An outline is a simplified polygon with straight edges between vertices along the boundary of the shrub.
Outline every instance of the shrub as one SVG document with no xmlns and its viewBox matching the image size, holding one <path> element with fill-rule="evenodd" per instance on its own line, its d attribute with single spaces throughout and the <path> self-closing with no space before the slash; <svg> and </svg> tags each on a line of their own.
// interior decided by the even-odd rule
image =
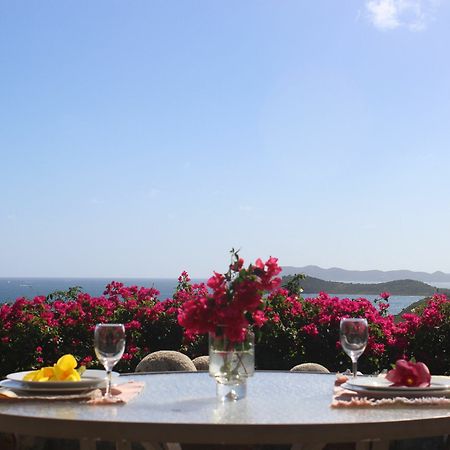
<svg viewBox="0 0 450 450">
<path fill-rule="evenodd" d="M 410 313 L 402 315 L 402 321 L 399 323 L 401 338 L 406 344 L 406 356 L 425 363 L 433 374 L 450 374 L 450 300 L 444 295 L 436 294 L 427 302 L 417 307 Z"/>
<path fill-rule="evenodd" d="M 31 299 L 19 298 L 13 303 L 0 305 L 0 375 L 21 370 L 28 370 L 54 363 L 62 354 L 72 353 L 80 363 L 90 367 L 99 367 L 93 349 L 93 331 L 97 322 L 123 322 L 127 331 L 126 351 L 115 369 L 124 372 L 133 371 L 140 360 L 149 353 L 159 350 L 177 350 L 194 357 L 207 354 L 207 336 L 193 336 L 187 340 L 178 321 L 178 313 L 183 304 L 198 295 L 204 295 L 206 286 L 202 284 L 190 284 L 186 273 L 179 278 L 180 283 L 172 298 L 160 301 L 157 290 L 134 286 L 128 287 L 116 282 L 109 283 L 103 296 L 93 297 L 78 290 Z M 450 374 L 450 302 L 445 296 L 437 295 L 411 314 L 404 314 L 396 324 L 393 316 L 386 313 L 386 303 L 382 302 L 375 306 L 364 298 L 341 300 L 323 293 L 314 298 L 302 298 L 297 293 L 279 289 L 266 298 L 264 314 L 267 320 L 257 331 L 256 365 L 258 369 L 289 369 L 302 362 L 318 362 L 333 371 L 341 371 L 350 366 L 350 360 L 339 347 L 339 322 L 342 317 L 366 317 L 371 329 L 367 348 L 360 360 L 360 371 L 371 373 L 386 369 L 400 357 L 409 357 L 426 363 L 434 374 Z"/>
<path fill-rule="evenodd" d="M 379 310 L 367 300 L 362 298 L 353 300 L 331 297 L 325 293 L 320 293 L 318 297 L 304 299 L 295 295 L 289 296 L 288 292 L 281 290 L 269 298 L 268 307 L 271 311 L 267 314 L 269 320 L 262 329 L 258 349 L 263 348 L 258 360 L 259 368 L 273 368 L 276 364 L 279 368 L 288 369 L 295 365 L 306 361 L 319 363 L 334 371 L 342 371 L 351 365 L 349 359 L 341 349 L 339 338 L 339 323 L 342 317 L 365 317 L 369 324 L 369 340 L 365 353 L 360 359 L 360 369 L 368 373 L 378 371 L 389 366 L 390 361 L 404 353 L 403 342 L 396 339 L 397 329 L 392 316 L 385 315 L 385 304 L 381 302 Z"/>
</svg>

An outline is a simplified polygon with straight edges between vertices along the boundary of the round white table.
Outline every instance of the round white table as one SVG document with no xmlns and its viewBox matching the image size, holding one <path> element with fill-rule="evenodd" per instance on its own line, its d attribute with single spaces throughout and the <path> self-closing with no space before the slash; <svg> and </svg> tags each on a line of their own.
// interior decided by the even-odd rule
<svg viewBox="0 0 450 450">
<path fill-rule="evenodd" d="M 127 405 L 90 405 L 68 401 L 60 402 L 37 401 L 23 402 L 0 402 L 0 431 L 36 436 L 156 442 L 168 442 L 224 444 L 308 444 L 310 448 L 319 448 L 324 442 L 353 442 L 369 440 L 387 440 L 450 434 L 450 407 L 425 407 L 330 408 L 335 375 L 282 372 L 258 372 L 249 380 L 247 398 L 238 401 L 223 403 L 216 401 L 215 382 L 204 372 L 193 373 L 173 373 L 135 374 L 123 378 L 146 382 L 144 391 Z M 384 444 L 378 448 L 387 448 Z"/>
</svg>

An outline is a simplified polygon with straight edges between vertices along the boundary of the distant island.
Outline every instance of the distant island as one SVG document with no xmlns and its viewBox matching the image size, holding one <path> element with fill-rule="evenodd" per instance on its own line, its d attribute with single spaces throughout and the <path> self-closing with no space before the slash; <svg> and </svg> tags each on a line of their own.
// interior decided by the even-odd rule
<svg viewBox="0 0 450 450">
<path fill-rule="evenodd" d="M 418 272 L 407 270 L 395 270 L 391 271 L 371 270 L 364 271 L 354 270 L 348 270 L 340 268 L 332 268 L 326 269 L 313 265 L 307 265 L 309 266 L 299 267 L 286 266 L 282 267 L 282 275 L 285 276 L 297 274 L 303 274 L 323 280 L 347 282 L 377 283 L 401 280 L 414 280 L 426 283 L 441 282 L 450 282 L 450 274 L 438 271 L 432 273 L 422 272 Z"/>
<path fill-rule="evenodd" d="M 416 296 L 431 296 L 436 293 L 450 295 L 450 289 L 443 289 L 434 287 L 420 281 L 408 279 L 391 281 L 382 283 L 365 284 L 361 283 L 347 283 L 343 282 L 327 281 L 306 275 L 306 278 L 300 282 L 304 294 L 312 293 L 325 292 L 332 294 L 363 295 L 378 295 L 383 292 L 388 292 L 393 295 Z M 292 279 L 292 275 L 283 276 L 283 285 L 287 284 Z"/>
</svg>

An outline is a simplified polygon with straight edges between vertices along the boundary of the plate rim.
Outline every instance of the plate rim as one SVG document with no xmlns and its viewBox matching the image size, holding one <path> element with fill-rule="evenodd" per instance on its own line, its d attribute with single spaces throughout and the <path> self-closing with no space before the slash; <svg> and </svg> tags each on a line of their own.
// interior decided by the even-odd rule
<svg viewBox="0 0 450 450">
<path fill-rule="evenodd" d="M 362 383 L 358 383 L 358 379 L 356 380 L 350 379 L 345 382 L 349 386 L 349 388 L 354 387 L 360 388 L 371 391 L 388 391 L 411 392 L 421 392 L 444 391 L 450 389 L 450 378 L 445 384 L 436 380 L 436 376 L 433 384 L 433 375 L 431 378 L 431 385 L 426 387 L 422 387 L 414 386 L 410 387 L 406 386 L 393 386 L 392 384 L 388 385 L 373 385 Z M 382 380 L 387 383 L 390 382 L 383 377 L 360 377 L 360 380 Z"/>
<path fill-rule="evenodd" d="M 356 392 L 359 394 L 365 394 L 369 396 L 380 396 L 401 397 L 432 397 L 437 396 L 441 397 L 443 396 L 448 397 L 450 394 L 450 387 L 443 389 L 425 391 L 411 390 L 398 390 L 390 388 L 390 389 L 377 390 L 371 389 L 365 389 L 364 387 L 354 386 L 348 386 L 346 381 L 341 386 L 346 389 Z M 424 394 L 428 393 L 428 395 Z"/>
<path fill-rule="evenodd" d="M 28 381 L 21 379 L 26 374 L 33 370 L 30 370 L 15 372 L 8 374 L 5 378 L 17 383 L 21 386 L 27 386 L 36 390 L 55 390 L 76 387 L 79 389 L 87 389 L 99 386 L 106 378 L 106 371 L 102 371 L 101 369 L 87 369 L 83 374 L 80 381 L 54 381 L 50 382 Z M 112 376 L 115 377 L 119 375 L 117 372 L 112 372 Z M 98 372 L 102 372 L 104 376 L 103 376 Z"/>
<path fill-rule="evenodd" d="M 38 394 L 53 394 L 74 393 L 90 391 L 95 389 L 99 389 L 102 387 L 100 385 L 96 386 L 70 386 L 58 388 L 45 388 L 31 387 L 20 383 L 14 380 L 9 379 L 5 379 L 0 382 L 0 387 L 14 391 L 29 393 Z"/>
</svg>

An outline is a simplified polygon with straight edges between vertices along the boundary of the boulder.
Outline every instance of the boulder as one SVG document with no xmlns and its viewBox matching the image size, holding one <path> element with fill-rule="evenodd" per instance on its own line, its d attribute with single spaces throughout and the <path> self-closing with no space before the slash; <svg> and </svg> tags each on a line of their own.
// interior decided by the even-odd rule
<svg viewBox="0 0 450 450">
<path fill-rule="evenodd" d="M 320 373 L 330 373 L 330 371 L 325 367 L 317 363 L 304 363 L 295 366 L 289 371 L 296 372 L 301 372 Z"/>
<path fill-rule="evenodd" d="M 198 372 L 199 371 L 208 371 L 209 369 L 209 356 L 199 356 L 193 360 L 193 362 Z"/>
<path fill-rule="evenodd" d="M 193 362 L 188 356 L 176 351 L 157 351 L 145 356 L 139 363 L 136 368 L 136 372 L 159 372 L 182 371 L 195 371 L 197 370 Z"/>
</svg>

